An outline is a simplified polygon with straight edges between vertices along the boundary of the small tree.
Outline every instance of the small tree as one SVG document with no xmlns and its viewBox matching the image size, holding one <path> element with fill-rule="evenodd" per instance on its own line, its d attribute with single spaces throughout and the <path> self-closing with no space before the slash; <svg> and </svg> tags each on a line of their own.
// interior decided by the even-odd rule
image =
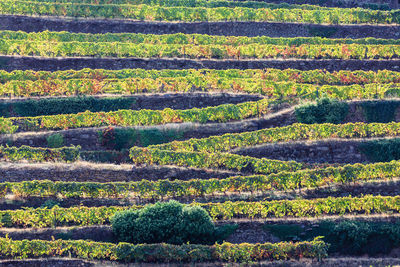
<svg viewBox="0 0 400 267">
<path fill-rule="evenodd" d="M 117 238 L 120 242 L 143 243 L 160 243 L 162 242 L 174 244 L 180 244 L 188 242 L 193 243 L 212 243 L 215 241 L 214 234 L 216 229 L 208 213 L 202 207 L 193 207 L 184 205 L 176 201 L 171 201 L 164 203 L 157 203 L 152 205 L 148 205 L 142 209 L 138 210 L 128 210 L 116 213 L 111 220 L 113 231 Z"/>
</svg>

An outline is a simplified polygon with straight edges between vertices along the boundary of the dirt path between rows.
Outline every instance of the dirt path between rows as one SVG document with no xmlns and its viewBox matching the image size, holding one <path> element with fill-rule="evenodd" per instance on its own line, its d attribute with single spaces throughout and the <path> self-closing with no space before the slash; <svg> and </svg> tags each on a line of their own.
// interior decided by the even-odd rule
<svg viewBox="0 0 400 267">
<path fill-rule="evenodd" d="M 19 70 L 51 71 L 66 70 L 78 70 L 86 68 L 99 69 L 108 69 L 115 70 L 131 68 L 154 69 L 252 69 L 261 69 L 270 68 L 285 69 L 289 68 L 303 70 L 324 69 L 331 72 L 341 70 L 370 70 L 374 71 L 387 69 L 388 70 L 400 71 L 400 59 L 392 60 L 350 60 L 328 59 L 314 60 L 292 59 L 243 60 L 216 60 L 210 59 L 196 60 L 177 58 L 144 59 L 140 58 L 96 58 L 84 57 L 64 58 L 58 57 L 54 58 L 36 57 L 6 56 L 0 56 L 0 69 L 8 71 Z"/>
<path fill-rule="evenodd" d="M 105 33 L 109 32 L 116 33 L 126 32 L 137 33 L 154 34 L 193 33 L 215 35 L 252 36 L 257 36 L 264 35 L 274 37 L 308 37 L 319 36 L 333 38 L 364 38 L 368 37 L 383 38 L 391 38 L 396 39 L 400 38 L 400 25 L 324 25 L 293 23 L 267 22 L 195 22 L 191 23 L 175 22 L 150 22 L 129 20 L 107 19 L 89 19 L 46 17 L 13 16 L 9 15 L 0 15 L 0 30 L 10 30 L 32 32 L 36 32 L 48 30 L 53 31 L 62 31 L 92 33 Z"/>
</svg>

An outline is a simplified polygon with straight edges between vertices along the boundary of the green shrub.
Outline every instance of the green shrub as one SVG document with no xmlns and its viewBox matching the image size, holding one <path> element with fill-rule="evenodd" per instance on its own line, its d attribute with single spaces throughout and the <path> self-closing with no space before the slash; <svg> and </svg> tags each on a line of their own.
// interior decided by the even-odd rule
<svg viewBox="0 0 400 267">
<path fill-rule="evenodd" d="M 304 123 L 308 124 L 321 123 L 331 123 L 338 124 L 342 122 L 345 118 L 348 112 L 348 104 L 344 102 L 341 102 L 327 98 L 317 100 L 317 104 L 309 104 L 298 107 L 295 110 L 296 117 L 299 123 Z"/>
<path fill-rule="evenodd" d="M 153 145 L 165 143 L 184 138 L 183 137 L 183 133 L 177 130 L 169 129 L 171 130 L 146 129 L 120 128 L 107 127 L 108 128 L 99 133 L 100 138 L 102 145 L 110 149 L 119 150 L 130 148 L 134 146 L 146 147 L 150 145 Z"/>
<path fill-rule="evenodd" d="M 366 156 L 371 162 L 388 162 L 394 160 L 400 160 L 400 138 L 395 139 L 387 139 L 367 141 L 360 144 L 358 148 L 360 152 Z"/>
<path fill-rule="evenodd" d="M 14 116 L 29 117 L 47 115 L 68 114 L 82 112 L 88 110 L 92 112 L 109 111 L 115 111 L 121 109 L 130 109 L 132 105 L 136 100 L 132 98 L 122 97 L 111 97 L 99 98 L 95 97 L 77 96 L 79 97 L 55 98 L 20 101 L 13 103 L 0 104 L 0 116 L 8 116 L 13 113 Z M 12 110 L 12 112 L 7 111 Z"/>
<path fill-rule="evenodd" d="M 312 25 L 314 26 L 309 26 L 308 29 L 309 34 L 314 37 L 320 37 L 329 38 L 333 36 L 338 30 L 338 28 L 334 27 L 329 27 L 331 28 L 318 26 L 316 25 Z"/>
<path fill-rule="evenodd" d="M 378 122 L 385 123 L 395 121 L 395 113 L 400 104 L 400 101 L 367 101 L 361 104 L 367 123 L 368 122 Z"/>
<path fill-rule="evenodd" d="M 206 210 L 200 207 L 192 207 L 186 206 L 175 201 L 170 201 L 166 203 L 157 203 L 153 205 L 148 205 L 139 210 L 128 210 L 116 213 L 111 220 L 113 231 L 119 241 L 135 243 L 160 243 L 164 242 L 174 244 L 182 244 L 187 242 L 194 243 L 213 243 L 213 235 L 215 231 L 214 225 L 209 215 Z"/>
<path fill-rule="evenodd" d="M 386 254 L 399 245 L 400 231 L 400 223 L 376 222 L 368 222 L 354 221 L 347 220 L 349 221 L 344 221 L 338 224 L 332 223 L 332 228 L 327 236 L 326 241 L 336 245 L 331 248 L 343 254 L 359 255 L 367 253 L 371 256 L 374 256 L 378 254 Z"/>
<path fill-rule="evenodd" d="M 386 233 L 374 233 L 369 235 L 366 243 L 367 243 L 363 250 L 363 252 L 367 253 L 369 255 L 374 256 L 380 254 L 387 254 L 396 246 L 398 246 L 398 241 L 394 242 L 393 237 L 391 237 Z"/>
<path fill-rule="evenodd" d="M 356 220 L 346 220 L 339 222 L 329 221 L 323 221 L 316 225 L 309 227 L 304 227 L 294 224 L 265 225 L 265 229 L 281 239 L 286 241 L 311 240 L 318 236 L 324 236 L 324 241 L 330 244 L 329 253 L 338 253 L 346 255 L 358 255 L 367 254 L 371 256 L 375 256 L 379 254 L 387 254 L 394 248 L 400 246 L 400 223 L 358 221 Z"/>
<path fill-rule="evenodd" d="M 384 92 L 384 97 L 387 98 L 392 98 L 399 97 L 400 95 L 400 89 L 395 88 L 393 89 L 389 89 Z"/>
<path fill-rule="evenodd" d="M 145 147 L 149 146 L 150 145 L 160 144 L 170 142 L 176 140 L 182 139 L 183 135 L 184 134 L 176 130 L 170 129 L 172 130 L 161 131 L 157 129 L 142 129 L 144 130 L 139 130 L 139 136 L 140 140 L 139 145 Z M 132 147 L 131 145 L 129 148 Z"/>
<path fill-rule="evenodd" d="M 49 199 L 45 201 L 40 207 L 42 208 L 46 208 L 50 209 L 56 206 L 58 207 L 61 204 L 57 201 L 52 199 Z"/>
<path fill-rule="evenodd" d="M 12 227 L 13 225 L 12 215 L 9 213 L 4 213 L 6 214 L 2 214 L 2 216 L 0 218 L 1 225 L 4 227 Z"/>
<path fill-rule="evenodd" d="M 72 146 L 70 147 L 63 147 L 55 149 L 56 152 L 60 154 L 60 158 L 65 161 L 68 162 L 73 162 L 79 159 L 81 146 Z"/>
<path fill-rule="evenodd" d="M 64 138 L 62 134 L 58 133 L 54 134 L 53 134 L 47 137 L 46 136 L 47 145 L 48 147 L 53 148 L 58 148 L 63 146 L 64 144 Z"/>
</svg>

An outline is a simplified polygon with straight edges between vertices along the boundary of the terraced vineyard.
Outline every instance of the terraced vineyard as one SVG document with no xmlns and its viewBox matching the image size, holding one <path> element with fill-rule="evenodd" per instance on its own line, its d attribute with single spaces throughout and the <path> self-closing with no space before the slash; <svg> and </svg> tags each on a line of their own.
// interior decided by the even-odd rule
<svg viewBox="0 0 400 267">
<path fill-rule="evenodd" d="M 263 266 L 382 266 L 399 264 L 400 231 L 400 14 L 398 1 L 278 0 L 18 0 L 2 0 L 0 6 L 0 265 L 5 266 L 101 266 L 135 263 L 218 266 L 233 264 L 259 264 Z M 126 242 L 124 236 L 132 233 L 116 233 L 116 225 L 120 214 L 140 214 L 166 202 L 181 206 L 194 223 L 201 221 L 193 212 L 201 210 L 216 225 L 211 235 L 201 235 L 194 239 L 161 239 L 166 233 L 136 233 L 138 240 L 157 240 L 153 242 Z"/>
</svg>

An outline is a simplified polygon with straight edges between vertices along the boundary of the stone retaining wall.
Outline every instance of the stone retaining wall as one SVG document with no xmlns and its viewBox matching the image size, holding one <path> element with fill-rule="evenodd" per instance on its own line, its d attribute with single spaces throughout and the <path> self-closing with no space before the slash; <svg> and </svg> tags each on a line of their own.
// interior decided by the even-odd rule
<svg viewBox="0 0 400 267">
<path fill-rule="evenodd" d="M 301 162 L 316 163 L 351 163 L 368 162 L 368 158 L 358 150 L 358 145 L 366 140 L 343 140 L 330 140 L 298 142 L 288 142 L 284 143 L 268 144 L 235 150 L 234 153 L 260 158 L 265 157 L 272 159 L 282 160 L 286 161 L 293 160 Z"/>
<path fill-rule="evenodd" d="M 154 166 L 134 167 L 133 165 L 93 164 L 82 162 L 78 162 L 73 164 L 59 163 L 38 163 L 34 164 L 24 163 L 2 163 L 0 166 L 0 182 L 16 182 L 28 180 L 76 181 L 83 182 L 87 181 L 104 182 L 131 181 L 136 181 L 144 179 L 148 180 L 169 179 L 173 180 L 175 179 L 186 180 L 194 178 L 204 179 L 215 178 L 221 178 L 238 175 L 239 174 L 235 172 L 197 169 L 193 168 L 184 168 L 163 166 L 163 167 Z"/>
<path fill-rule="evenodd" d="M 319 36 L 333 38 L 365 38 L 369 37 L 382 38 L 392 38 L 396 39 L 400 38 L 400 26 L 396 25 L 323 25 L 311 24 L 268 22 L 201 22 L 187 23 L 165 22 L 150 22 L 127 20 L 62 18 L 52 17 L 38 17 L 20 16 L 0 15 L 0 30 L 8 30 L 32 32 L 47 31 L 62 31 L 92 33 L 115 33 L 126 32 L 152 34 L 193 33 L 215 35 L 254 36 L 287 37 L 310 37 Z"/>
<path fill-rule="evenodd" d="M 74 58 L 55 58 L 33 57 L 9 56 L 0 56 L 0 69 L 8 71 L 19 70 L 52 71 L 75 69 L 73 70 L 80 70 L 85 68 L 98 69 L 106 69 L 115 70 L 131 68 L 154 69 L 257 69 L 264 69 L 269 68 L 286 69 L 288 68 L 305 70 L 324 69 L 331 72 L 341 70 L 370 70 L 374 71 L 386 69 L 396 71 L 400 71 L 400 60 L 349 60 L 327 59 L 321 60 L 283 59 L 251 60 L 242 59 L 240 60 L 216 60 L 212 59 L 196 60 L 178 58 L 170 59 L 165 58 L 155 59 L 127 58 L 90 58 L 86 57 Z"/>
<path fill-rule="evenodd" d="M 161 110 L 166 108 L 177 109 L 185 109 L 202 108 L 227 104 L 237 104 L 245 102 L 261 100 L 263 97 L 259 95 L 255 94 L 215 92 L 189 92 L 179 93 L 170 92 L 166 93 L 158 93 L 150 94 L 142 93 L 135 95 L 123 96 L 118 95 L 90 96 L 95 98 L 112 97 L 120 97 L 133 99 L 131 109 L 134 110 L 146 109 L 157 110 Z M 31 98 L 0 98 L 0 103 L 11 103 L 20 102 L 28 100 L 35 100 L 40 99 L 37 97 L 33 97 Z M 42 99 L 51 99 L 56 97 L 39 97 Z M 57 97 L 58 100 L 63 97 Z"/>
</svg>

